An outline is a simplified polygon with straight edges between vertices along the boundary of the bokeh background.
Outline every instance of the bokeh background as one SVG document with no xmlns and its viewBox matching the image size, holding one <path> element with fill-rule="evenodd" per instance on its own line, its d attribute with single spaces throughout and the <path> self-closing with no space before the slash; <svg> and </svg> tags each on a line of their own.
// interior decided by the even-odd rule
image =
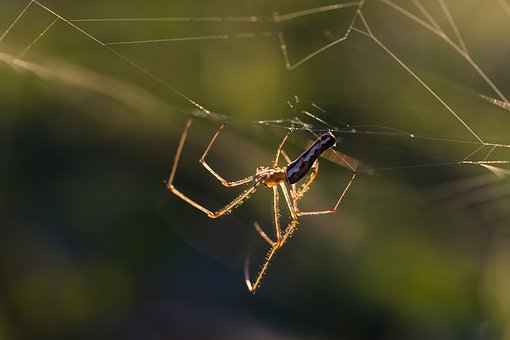
<svg viewBox="0 0 510 340">
<path fill-rule="evenodd" d="M 507 0 L 422 1 L 367 1 L 361 10 L 373 34 L 372 38 L 353 30 L 346 40 L 329 48 L 293 70 L 287 70 L 277 33 L 285 35 L 290 62 L 295 62 L 346 34 L 357 7 L 310 13 L 286 22 L 274 23 L 274 13 L 286 14 L 338 3 L 328 1 L 97 1 L 77 2 L 46 0 L 40 2 L 1 0 L 0 9 L 0 53 L 0 339 L 311 339 L 510 339 L 510 259 L 509 228 L 510 186 L 502 163 L 497 174 L 462 160 L 508 161 L 510 113 L 498 105 L 503 99 L 475 71 L 479 66 L 504 96 L 510 92 L 508 69 L 510 14 Z M 212 210 L 228 202 L 238 192 L 224 188 L 196 162 L 223 119 L 230 121 L 210 154 L 210 164 L 230 180 L 253 174 L 257 166 L 270 164 L 291 117 L 306 119 L 303 109 L 321 117 L 342 141 L 336 148 L 378 169 L 376 176 L 358 176 L 336 215 L 300 218 L 300 227 L 274 260 L 258 294 L 251 296 L 243 283 L 242 262 L 247 253 L 252 260 L 252 277 L 267 248 L 252 226 L 255 220 L 271 233 L 271 194 L 263 188 L 248 202 L 226 217 L 214 221 L 166 191 L 165 185 L 182 130 L 191 116 L 194 120 L 176 176 L 176 186 Z M 303 200 L 303 209 L 329 209 L 353 173 L 324 159 L 318 178 Z M 390 50 L 432 89 L 484 142 L 499 143 L 499 147 L 482 146 L 472 133 L 383 48 Z M 441 27 L 444 35 L 459 47 L 458 30 L 468 53 L 463 52 L 426 28 L 424 22 Z M 313 135 L 299 130 L 287 145 L 292 158 L 302 150 L 299 139 Z M 161 21 L 62 21 L 74 19 L 162 18 L 192 18 Z M 177 91 L 217 114 L 207 118 Z M 178 40 L 103 46 L 100 42 L 129 42 L 164 39 Z M 257 16 L 256 22 L 196 18 L 232 18 Z M 307 117 L 319 133 L 325 126 Z M 261 121 L 285 119 L 275 127 Z M 57 17 L 62 16 L 32 45 L 34 41 Z M 480 95 L 501 100 L 491 104 Z M 290 108 L 296 95 L 303 102 Z M 398 10 L 410 10 L 418 21 Z M 353 27 L 365 29 L 359 18 Z M 9 26 L 22 13 L 12 30 Z"/>
</svg>

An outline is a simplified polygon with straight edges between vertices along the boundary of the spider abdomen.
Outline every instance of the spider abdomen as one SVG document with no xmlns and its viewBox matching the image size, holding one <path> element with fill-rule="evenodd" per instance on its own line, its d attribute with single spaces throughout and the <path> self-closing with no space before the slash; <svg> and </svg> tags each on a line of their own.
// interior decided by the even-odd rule
<svg viewBox="0 0 510 340">
<path fill-rule="evenodd" d="M 297 182 L 307 175 L 309 171 L 322 152 L 336 145 L 336 138 L 331 132 L 327 132 L 319 137 L 316 141 L 295 160 L 286 166 L 286 176 L 289 183 L 293 184 Z"/>
</svg>

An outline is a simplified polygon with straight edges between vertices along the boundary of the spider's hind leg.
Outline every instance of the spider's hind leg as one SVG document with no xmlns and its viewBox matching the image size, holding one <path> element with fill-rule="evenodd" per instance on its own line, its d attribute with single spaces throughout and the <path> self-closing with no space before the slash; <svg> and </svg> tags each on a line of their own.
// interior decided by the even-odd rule
<svg viewBox="0 0 510 340">
<path fill-rule="evenodd" d="M 342 192 L 334 207 L 331 209 L 327 210 L 313 211 L 305 212 L 297 211 L 297 216 L 315 215 L 319 215 L 332 213 L 336 212 L 338 208 L 349 189 L 353 182 L 355 178 L 357 173 L 355 171 L 347 185 Z"/>
<path fill-rule="evenodd" d="M 254 227 L 261 237 L 271 245 L 272 247 L 277 246 L 281 243 L 281 233 L 279 215 L 279 205 L 278 207 L 279 198 L 277 186 L 273 186 L 273 222 L 274 224 L 276 241 L 274 241 L 265 233 L 257 222 L 254 222 Z"/>
<path fill-rule="evenodd" d="M 319 167 L 319 162 L 317 161 L 316 160 L 312 166 L 312 171 L 306 182 L 302 185 L 300 189 L 296 191 L 294 184 L 292 187 L 292 193 L 295 200 L 296 201 L 300 200 L 307 191 L 317 176 L 318 175 Z"/>
<path fill-rule="evenodd" d="M 280 229 L 280 224 L 278 208 L 279 202 L 278 188 L 273 186 L 274 212 L 274 221 L 277 240 L 276 242 L 272 242 L 263 231 L 258 231 L 267 242 L 271 244 L 271 248 L 268 253 L 264 262 L 253 284 L 249 277 L 249 256 L 245 260 L 245 266 L 244 270 L 245 274 L 245 281 L 250 293 L 255 294 L 261 283 L 262 278 L 267 270 L 272 260 L 276 253 L 285 243 L 288 238 L 296 228 L 298 222 L 297 219 L 297 214 L 295 202 L 292 195 L 287 187 L 288 183 L 280 183 L 281 191 L 282 189 L 291 217 L 291 221 L 283 232 Z"/>
</svg>

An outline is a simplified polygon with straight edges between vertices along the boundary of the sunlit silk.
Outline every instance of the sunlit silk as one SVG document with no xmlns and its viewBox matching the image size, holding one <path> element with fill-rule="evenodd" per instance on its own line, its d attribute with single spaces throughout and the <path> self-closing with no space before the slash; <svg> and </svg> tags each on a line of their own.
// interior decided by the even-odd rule
<svg viewBox="0 0 510 340">
<path fill-rule="evenodd" d="M 492 104 L 500 107 L 506 110 L 510 111 L 510 103 L 500 100 L 487 96 L 480 94 L 479 93 L 479 97 L 487 101 Z"/>
</svg>

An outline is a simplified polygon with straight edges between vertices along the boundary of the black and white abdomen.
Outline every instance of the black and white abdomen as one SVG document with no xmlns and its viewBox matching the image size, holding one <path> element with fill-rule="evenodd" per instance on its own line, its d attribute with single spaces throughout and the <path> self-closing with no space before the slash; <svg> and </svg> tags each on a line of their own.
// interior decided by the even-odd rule
<svg viewBox="0 0 510 340">
<path fill-rule="evenodd" d="M 297 182 L 307 175 L 309 171 L 322 152 L 336 145 L 336 138 L 331 132 L 327 132 L 319 137 L 316 141 L 295 160 L 287 165 L 286 172 L 286 176 L 289 183 L 293 184 Z"/>
</svg>

